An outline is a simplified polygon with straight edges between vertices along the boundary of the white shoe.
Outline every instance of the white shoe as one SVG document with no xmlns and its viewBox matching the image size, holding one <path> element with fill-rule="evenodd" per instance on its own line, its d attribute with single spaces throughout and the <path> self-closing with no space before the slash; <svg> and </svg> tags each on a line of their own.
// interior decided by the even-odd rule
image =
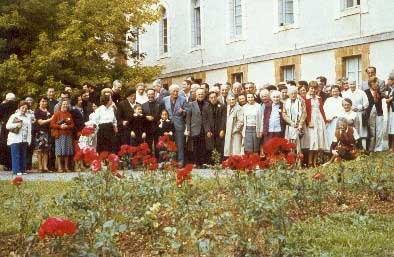
<svg viewBox="0 0 394 257">
<path fill-rule="evenodd" d="M 22 174 L 23 173 L 19 172 L 18 171 L 17 176 L 22 176 Z"/>
</svg>

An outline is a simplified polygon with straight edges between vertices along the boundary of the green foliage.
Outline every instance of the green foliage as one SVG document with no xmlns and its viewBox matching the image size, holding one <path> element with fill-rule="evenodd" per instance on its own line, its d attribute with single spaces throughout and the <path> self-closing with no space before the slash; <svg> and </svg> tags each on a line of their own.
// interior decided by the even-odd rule
<svg viewBox="0 0 394 257">
<path fill-rule="evenodd" d="M 393 216 L 376 215 L 362 216 L 355 214 L 333 214 L 326 217 L 308 220 L 307 222 L 296 223 L 290 233 L 288 243 L 287 256 L 328 256 L 332 257 L 336 256 L 359 257 L 382 256 L 392 256 L 394 252 L 394 246 L 392 242 L 394 233 L 394 220 Z"/>
<path fill-rule="evenodd" d="M 161 67 L 142 67 L 139 62 L 143 56 L 135 53 L 126 40 L 126 34 L 130 35 L 127 40 L 132 43 L 138 36 L 130 30 L 144 31 L 144 26 L 151 24 L 157 20 L 159 16 L 157 0 L 57 0 L 6 0 L 0 3 L 0 78 L 2 82 L 2 89 L 12 90 L 19 95 L 29 93 L 36 94 L 45 90 L 42 86 L 53 86 L 57 87 L 62 84 L 79 85 L 87 81 L 95 84 L 100 83 L 108 83 L 115 79 L 119 79 L 129 83 L 133 83 L 150 80 L 160 72 Z M 134 65 L 129 68 L 123 60 L 129 59 Z"/>
</svg>

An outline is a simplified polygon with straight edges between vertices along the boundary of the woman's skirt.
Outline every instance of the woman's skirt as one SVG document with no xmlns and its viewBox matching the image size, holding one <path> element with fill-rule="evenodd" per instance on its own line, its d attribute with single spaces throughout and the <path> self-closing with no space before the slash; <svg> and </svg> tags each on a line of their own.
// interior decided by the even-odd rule
<svg viewBox="0 0 394 257">
<path fill-rule="evenodd" d="M 109 152 L 113 152 L 114 150 L 114 138 L 116 137 L 114 133 L 114 127 L 112 123 L 104 123 L 99 125 L 97 135 L 97 152 L 99 153 L 104 151 Z"/>
<path fill-rule="evenodd" d="M 69 156 L 73 155 L 74 151 L 73 144 L 73 140 L 72 136 L 62 135 L 60 137 L 55 140 L 55 155 L 58 156 Z"/>
<path fill-rule="evenodd" d="M 256 127 L 253 127 L 247 126 L 245 129 L 244 147 L 244 151 L 245 153 L 249 152 L 258 153 L 260 148 L 260 141 L 258 137 L 257 139 Z"/>
<path fill-rule="evenodd" d="M 43 131 L 38 131 L 35 133 L 34 142 L 34 146 L 35 150 L 43 152 L 47 152 L 50 150 L 49 137 L 47 132 Z"/>
</svg>

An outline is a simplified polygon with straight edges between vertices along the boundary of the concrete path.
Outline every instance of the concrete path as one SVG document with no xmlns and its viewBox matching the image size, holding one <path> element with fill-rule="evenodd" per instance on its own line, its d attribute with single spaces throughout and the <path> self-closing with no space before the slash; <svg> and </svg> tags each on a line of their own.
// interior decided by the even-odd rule
<svg viewBox="0 0 394 257">
<path fill-rule="evenodd" d="M 22 176 L 25 181 L 69 181 L 78 176 L 78 172 L 62 173 L 43 173 L 33 172 Z M 207 169 L 194 169 L 192 172 L 192 176 L 199 176 L 203 178 L 211 178 L 215 177 L 213 170 Z M 11 172 L 5 171 L 0 171 L 0 180 L 12 180 L 15 176 Z M 130 170 L 125 172 L 126 176 L 132 176 L 136 178 L 141 176 L 142 172 L 138 171 L 132 171 Z M 219 175 L 226 176 L 231 174 L 231 171 L 224 171 Z M 89 171 L 80 173 L 83 175 L 88 175 L 92 173 Z"/>
</svg>

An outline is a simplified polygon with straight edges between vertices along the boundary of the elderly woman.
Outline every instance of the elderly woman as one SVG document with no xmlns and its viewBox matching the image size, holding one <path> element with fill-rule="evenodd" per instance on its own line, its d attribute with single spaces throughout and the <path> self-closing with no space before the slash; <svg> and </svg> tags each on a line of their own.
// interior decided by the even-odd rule
<svg viewBox="0 0 394 257">
<path fill-rule="evenodd" d="M 243 129 L 242 134 L 244 138 L 244 152 L 251 152 L 258 153 L 260 144 L 260 139 L 262 136 L 263 129 L 262 122 L 263 115 L 261 105 L 255 102 L 255 98 L 253 93 L 249 93 L 247 96 L 247 104 L 243 106 L 244 116 L 244 125 Z"/>
<path fill-rule="evenodd" d="M 25 101 L 21 101 L 19 104 L 18 109 L 15 113 L 11 115 L 6 124 L 6 128 L 9 132 L 7 140 L 7 145 L 9 145 L 11 150 L 12 171 L 14 175 L 19 175 L 26 174 L 27 164 L 27 151 L 28 147 L 31 143 L 32 139 L 32 119 L 31 115 L 28 115 L 27 112 L 29 108 L 29 104 Z"/>
<path fill-rule="evenodd" d="M 97 152 L 104 152 L 102 151 L 111 152 L 115 152 L 115 140 L 114 134 L 118 134 L 117 121 L 112 101 L 111 96 L 107 95 L 103 95 L 101 98 L 101 106 L 96 109 L 94 117 L 93 117 L 95 125 L 98 127 L 97 138 Z"/>
<path fill-rule="evenodd" d="M 338 114 L 338 119 L 341 118 L 343 118 L 347 120 L 349 126 L 353 127 L 355 134 L 356 132 L 358 137 L 360 135 L 359 130 L 360 132 L 360 123 L 358 114 L 352 110 L 352 103 L 351 99 L 347 98 L 344 98 L 342 102 L 343 111 Z"/>
<path fill-rule="evenodd" d="M 239 155 L 243 154 L 242 139 L 242 133 L 244 122 L 244 116 L 242 107 L 237 104 L 235 96 L 231 95 L 228 95 L 227 100 L 227 110 L 226 129 L 224 149 L 224 156 L 226 157 L 232 155 Z"/>
<path fill-rule="evenodd" d="M 56 158 L 57 168 L 59 172 L 70 172 L 69 166 L 70 156 L 72 156 L 74 152 L 73 149 L 73 134 L 74 122 L 71 114 L 69 111 L 69 104 L 67 100 L 64 99 L 59 102 L 60 104 L 60 110 L 55 113 L 50 123 L 52 130 L 52 134 L 55 139 L 55 152 Z"/>
<path fill-rule="evenodd" d="M 264 143 L 273 138 L 278 137 L 284 138 L 285 126 L 285 122 L 282 117 L 282 113 L 283 105 L 281 101 L 281 92 L 276 90 L 271 92 L 271 102 L 266 105 L 263 114 L 263 131 Z"/>
<path fill-rule="evenodd" d="M 290 86 L 288 89 L 288 93 L 289 97 L 285 102 L 282 114 L 283 118 L 287 124 L 285 132 L 285 138 L 291 142 L 296 143 L 297 147 L 297 153 L 301 153 L 301 140 L 300 140 L 304 133 L 304 126 L 306 118 L 306 109 L 305 102 L 298 95 L 298 89 L 294 86 Z"/>
<path fill-rule="evenodd" d="M 320 151 L 326 151 L 329 149 L 329 145 L 327 141 L 326 120 L 325 113 L 323 107 L 323 101 L 321 97 L 317 96 L 318 86 L 317 82 L 311 81 L 309 84 L 309 88 L 307 97 L 305 102 L 306 106 L 308 131 L 307 131 L 309 138 L 309 146 L 308 161 L 308 165 L 313 167 L 317 166 L 318 156 Z"/>
<path fill-rule="evenodd" d="M 327 98 L 323 105 L 324 113 L 325 113 L 328 124 L 327 125 L 327 140 L 329 145 L 331 144 L 335 136 L 335 133 L 337 125 L 337 119 L 338 113 L 342 112 L 343 111 L 342 106 L 342 102 L 343 98 L 339 96 L 340 94 L 340 90 L 339 86 L 335 85 L 334 84 L 331 88 L 331 97 Z"/>
<path fill-rule="evenodd" d="M 342 117 L 337 120 L 338 127 L 335 132 L 335 136 L 332 143 L 331 147 L 331 151 L 332 155 L 331 159 L 326 163 L 323 166 L 327 165 L 331 163 L 338 157 L 339 157 L 345 160 L 355 160 L 357 153 L 357 148 L 359 137 L 354 128 L 348 125 L 348 121 Z"/>
<path fill-rule="evenodd" d="M 38 164 L 38 168 L 43 172 L 48 172 L 48 154 L 50 150 L 49 137 L 50 127 L 50 123 L 52 119 L 52 115 L 50 113 L 48 109 L 48 98 L 42 96 L 39 102 L 39 107 L 34 111 L 35 118 L 37 122 L 35 125 L 35 138 L 34 136 L 35 144 L 35 149 L 37 154 Z"/>
</svg>

